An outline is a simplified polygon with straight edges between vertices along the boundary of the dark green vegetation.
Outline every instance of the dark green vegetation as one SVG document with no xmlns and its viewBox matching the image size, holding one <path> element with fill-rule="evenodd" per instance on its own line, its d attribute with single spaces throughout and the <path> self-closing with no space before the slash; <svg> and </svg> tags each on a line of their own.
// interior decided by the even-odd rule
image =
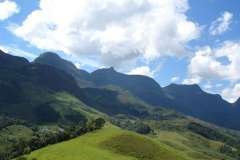
<svg viewBox="0 0 240 160">
<path fill-rule="evenodd" d="M 239 106 L 235 106 L 222 99 L 220 95 L 210 94 L 207 93 L 202 90 L 199 86 L 195 85 L 179 85 L 173 84 L 164 88 L 163 90 L 172 101 L 173 102 L 175 107 L 171 107 L 186 114 L 196 117 L 200 118 L 205 121 L 209 122 L 225 127 L 235 129 L 240 129 L 239 117 L 240 113 L 240 104 Z"/>
<path fill-rule="evenodd" d="M 113 68 L 97 70 L 91 74 L 77 68 L 70 62 L 64 60 L 52 53 L 45 53 L 31 63 L 25 59 L 1 53 L 0 58 L 0 159 L 8 159 L 37 150 L 26 157 L 40 159 L 77 159 L 81 158 L 85 160 L 92 159 L 141 159 L 146 160 L 169 159 L 189 160 L 193 159 L 216 160 L 239 158 L 239 147 L 240 134 L 236 131 L 220 128 L 175 112 L 175 110 L 225 126 L 237 128 L 239 124 L 236 118 L 232 124 L 231 109 L 237 114 L 239 110 L 238 103 L 234 104 L 232 108 L 217 95 L 211 95 L 204 92 L 197 86 L 170 86 L 162 89 L 153 79 L 143 76 L 130 76 L 116 72 Z M 73 140 L 52 146 L 48 145 L 68 140 L 86 133 L 88 134 Z M 101 129 L 105 121 L 126 130 L 117 129 L 109 124 L 107 128 Z M 226 118 L 222 111 L 226 111 Z M 48 146 L 38 151 L 37 149 Z M 124 130 L 134 131 L 129 132 Z"/>
</svg>

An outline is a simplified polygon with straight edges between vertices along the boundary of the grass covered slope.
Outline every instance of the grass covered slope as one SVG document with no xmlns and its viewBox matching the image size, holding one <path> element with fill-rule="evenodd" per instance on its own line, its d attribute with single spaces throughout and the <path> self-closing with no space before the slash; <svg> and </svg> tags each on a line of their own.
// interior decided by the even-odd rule
<svg viewBox="0 0 240 160">
<path fill-rule="evenodd" d="M 85 135 L 79 137 L 75 139 L 47 147 L 31 153 L 28 157 L 28 159 L 32 159 L 35 158 L 39 160 L 43 160 L 47 159 L 52 160 L 58 159 L 59 160 L 91 160 L 96 159 L 103 160 L 107 159 L 112 160 L 133 160 L 134 158 L 123 156 L 121 156 L 103 148 L 102 143 L 110 138 L 115 135 L 121 134 L 120 129 L 108 126 L 101 130 L 95 131 L 97 132 L 92 132 Z"/>
<path fill-rule="evenodd" d="M 162 160 L 160 159 L 169 160 L 184 160 L 189 158 L 183 156 L 170 147 L 157 141 L 152 139 L 145 136 L 139 135 L 135 133 L 123 130 L 113 126 L 108 125 L 104 128 L 95 132 L 89 133 L 72 140 L 58 144 L 47 147 L 31 153 L 27 158 L 31 160 L 35 158 L 38 160 L 46 160 L 44 159 L 53 160 L 57 159 L 60 160 L 97 160 L 134 160 L 138 159 L 151 160 Z"/>
<path fill-rule="evenodd" d="M 226 160 L 230 160 L 231 158 L 225 155 L 220 153 L 219 151 L 221 147 L 224 143 L 207 139 L 199 135 L 195 134 L 191 132 L 180 132 L 164 131 L 160 131 L 155 139 L 159 140 L 160 142 L 165 144 L 175 149 L 181 154 L 194 160 L 221 160 L 225 159 Z"/>
<path fill-rule="evenodd" d="M 25 158 L 29 160 L 35 159 L 40 160 L 56 160 L 54 159 L 63 160 L 132 160 L 231 160 L 233 159 L 217 152 L 222 145 L 222 143 L 215 141 L 209 140 L 205 138 L 195 134 L 188 132 L 173 132 L 165 131 L 159 132 L 154 135 L 145 136 L 121 129 L 111 125 L 106 125 L 103 129 L 88 133 L 75 139 L 54 145 L 49 146 L 39 150 L 33 152 Z"/>
</svg>

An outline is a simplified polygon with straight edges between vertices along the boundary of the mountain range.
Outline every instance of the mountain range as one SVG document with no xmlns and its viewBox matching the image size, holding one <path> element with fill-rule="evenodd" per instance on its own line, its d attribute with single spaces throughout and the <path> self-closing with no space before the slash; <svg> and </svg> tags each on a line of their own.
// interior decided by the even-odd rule
<svg viewBox="0 0 240 160">
<path fill-rule="evenodd" d="M 233 104 L 227 102 L 218 95 L 206 93 L 197 85 L 182 85 L 172 84 L 166 87 L 161 87 L 153 78 L 139 75 L 129 75 L 117 72 L 113 67 L 99 69 L 91 73 L 77 68 L 73 63 L 64 59 L 52 52 L 43 53 L 31 63 L 25 58 L 10 55 L 0 50 L 0 159 L 6 160 L 27 154 L 46 146 L 68 140 L 95 130 L 102 129 L 98 132 L 94 132 L 96 142 L 103 141 L 101 137 L 105 137 L 106 143 L 110 145 L 109 151 L 97 143 L 97 148 L 89 149 L 85 154 L 89 157 L 88 152 L 92 155 L 92 150 L 102 152 L 110 159 L 115 159 L 117 156 L 109 157 L 112 148 L 120 149 L 129 148 L 123 155 L 128 155 L 139 158 L 145 160 L 142 156 L 147 156 L 149 160 L 169 159 L 190 160 L 194 159 L 219 160 L 223 158 L 233 160 L 240 155 L 240 148 L 239 144 L 240 132 L 234 130 L 240 130 L 239 118 L 240 110 L 240 100 Z M 151 146 L 151 151 L 144 147 L 134 151 L 131 143 L 139 143 L 139 146 Z M 82 152 L 81 147 L 77 148 L 83 142 L 76 144 L 72 139 L 76 153 Z M 65 155 L 69 154 L 67 143 L 62 143 Z M 87 140 L 87 144 L 92 144 L 92 134 L 88 134 L 91 138 Z M 59 153 L 59 148 L 54 151 L 49 151 L 49 155 L 54 155 L 55 151 Z M 152 154 L 161 151 L 165 154 Z M 113 131 L 116 138 L 110 136 Z M 37 157 L 41 157 L 37 150 L 36 153 Z M 121 132 L 124 136 L 118 137 Z M 45 152 L 43 148 L 39 153 Z M 106 120 L 107 125 L 103 127 Z"/>
<path fill-rule="evenodd" d="M 62 70 L 74 77 L 80 87 L 94 87 L 101 88 L 109 86 L 115 86 L 123 89 L 129 91 L 133 95 L 157 108 L 158 107 L 164 107 L 172 109 L 190 116 L 192 116 L 211 123 L 221 126 L 233 129 L 240 129 L 240 116 L 240 104 L 239 100 L 233 104 L 226 101 L 218 94 L 212 94 L 205 92 L 197 85 L 187 85 L 171 84 L 165 87 L 161 87 L 155 80 L 149 77 L 138 75 L 129 75 L 121 73 L 115 71 L 113 67 L 101 69 L 99 69 L 91 73 L 83 70 L 79 70 L 74 64 L 68 61 L 63 59 L 54 53 L 48 52 L 43 54 L 36 58 L 33 63 L 44 64 L 49 65 Z"/>
</svg>

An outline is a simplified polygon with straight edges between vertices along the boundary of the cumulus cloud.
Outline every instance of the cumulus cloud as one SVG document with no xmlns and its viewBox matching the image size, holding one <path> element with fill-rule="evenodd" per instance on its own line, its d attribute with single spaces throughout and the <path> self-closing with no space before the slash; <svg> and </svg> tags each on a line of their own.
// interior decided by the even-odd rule
<svg viewBox="0 0 240 160">
<path fill-rule="evenodd" d="M 6 20 L 7 19 L 13 15 L 19 12 L 20 9 L 19 8 L 15 2 L 10 0 L 2 0 L 4 1 L 0 1 L 0 21 Z"/>
<path fill-rule="evenodd" d="M 83 0 L 79 1 L 73 0 L 40 0 L 39 8 L 31 13 L 23 22 L 23 23 L 12 29 L 13 33 L 39 48 L 49 50 L 62 51 L 68 54 L 74 54 L 78 56 L 84 56 L 98 61 L 107 66 L 112 66 L 123 65 L 127 62 L 134 62 L 139 58 L 143 59 L 149 62 L 163 56 L 180 56 L 187 53 L 186 47 L 190 41 L 198 38 L 200 31 L 198 24 L 188 19 L 186 13 L 189 8 L 187 0 L 118 0 Z M 66 8 L 69 10 L 65 13 Z"/>
<path fill-rule="evenodd" d="M 228 100 L 228 101 L 233 103 L 234 102 L 240 97 L 240 83 L 235 84 L 233 87 L 231 87 L 227 88 L 222 91 L 222 94 L 224 98 Z"/>
<path fill-rule="evenodd" d="M 154 76 L 154 74 L 148 66 L 140 66 L 142 67 L 138 67 L 130 71 L 128 74 L 133 75 L 142 75 L 152 77 Z"/>
<path fill-rule="evenodd" d="M 201 48 L 197 51 L 196 52 L 194 57 L 192 58 L 188 67 L 189 77 L 192 79 L 196 78 L 198 79 L 215 80 L 219 79 L 226 80 L 233 82 L 240 80 L 240 42 L 225 41 L 221 46 L 220 46 L 216 48 L 212 48 L 208 46 Z M 222 60 L 222 59 L 226 59 L 227 63 Z"/>
<path fill-rule="evenodd" d="M 240 95 L 238 91 L 239 84 L 238 83 L 240 80 L 240 42 L 227 41 L 216 47 L 212 47 L 208 46 L 200 48 L 196 51 L 194 56 L 192 58 L 188 67 L 188 77 L 184 80 L 183 84 L 188 84 L 199 83 L 203 81 L 209 81 L 222 80 L 227 82 L 231 85 L 234 85 L 234 87 L 229 87 L 224 89 L 221 94 L 227 100 L 231 102 L 237 99 Z M 221 84 L 216 84 L 216 88 L 221 88 L 224 86 Z M 205 86 L 205 89 L 209 88 L 209 86 Z"/>
<path fill-rule="evenodd" d="M 220 35 L 228 30 L 229 30 L 229 28 L 232 22 L 233 16 L 233 14 L 227 11 L 226 11 L 221 15 L 222 16 L 218 18 L 214 21 L 212 23 L 209 29 L 210 34 L 214 36 L 219 35 Z"/>
</svg>

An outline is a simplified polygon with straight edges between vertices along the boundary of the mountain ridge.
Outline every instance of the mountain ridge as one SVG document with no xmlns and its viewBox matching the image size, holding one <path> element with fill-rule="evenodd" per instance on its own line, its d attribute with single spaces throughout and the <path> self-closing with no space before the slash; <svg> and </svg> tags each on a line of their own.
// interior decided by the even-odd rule
<svg viewBox="0 0 240 160">
<path fill-rule="evenodd" d="M 165 93 L 170 94 L 172 99 L 173 98 L 175 102 L 175 106 L 178 104 L 178 107 L 173 108 L 179 111 L 183 111 L 183 113 L 202 119 L 206 121 L 210 122 L 226 127 L 234 128 L 236 129 L 240 127 L 238 123 L 239 118 L 238 117 L 239 111 L 237 114 L 235 111 L 232 106 L 234 105 L 224 100 L 220 95 L 216 94 L 210 94 L 206 92 L 205 92 L 198 87 L 194 86 L 194 87 L 183 85 L 171 85 L 163 88 L 165 92 Z M 181 109 L 178 108 L 180 107 Z"/>
<path fill-rule="evenodd" d="M 219 95 L 215 94 L 211 94 L 204 91 L 197 84 L 191 85 L 185 85 L 171 84 L 165 87 L 161 87 L 155 80 L 151 78 L 146 76 L 136 75 L 129 75 L 117 72 L 113 67 L 108 68 L 98 69 L 88 74 L 88 79 L 83 79 L 87 81 L 91 84 L 87 87 L 106 87 L 110 85 L 116 86 L 129 91 L 135 96 L 156 107 L 160 106 L 176 110 L 183 113 L 218 125 L 235 129 L 240 129 L 240 124 L 238 124 L 238 116 L 240 113 L 239 109 L 232 109 L 233 104 L 236 108 L 240 108 L 240 104 L 239 106 L 238 103 L 232 104 L 226 101 Z M 53 66 L 60 69 L 62 68 L 49 62 Z M 37 59 L 38 64 L 43 62 L 37 58 Z M 82 77 L 75 77 L 76 81 Z M 71 74 L 71 70 L 66 71 Z M 48 60 L 42 60 L 45 62 Z M 73 66 L 75 65 L 70 62 Z M 59 58 L 63 60 L 60 56 Z"/>
</svg>

